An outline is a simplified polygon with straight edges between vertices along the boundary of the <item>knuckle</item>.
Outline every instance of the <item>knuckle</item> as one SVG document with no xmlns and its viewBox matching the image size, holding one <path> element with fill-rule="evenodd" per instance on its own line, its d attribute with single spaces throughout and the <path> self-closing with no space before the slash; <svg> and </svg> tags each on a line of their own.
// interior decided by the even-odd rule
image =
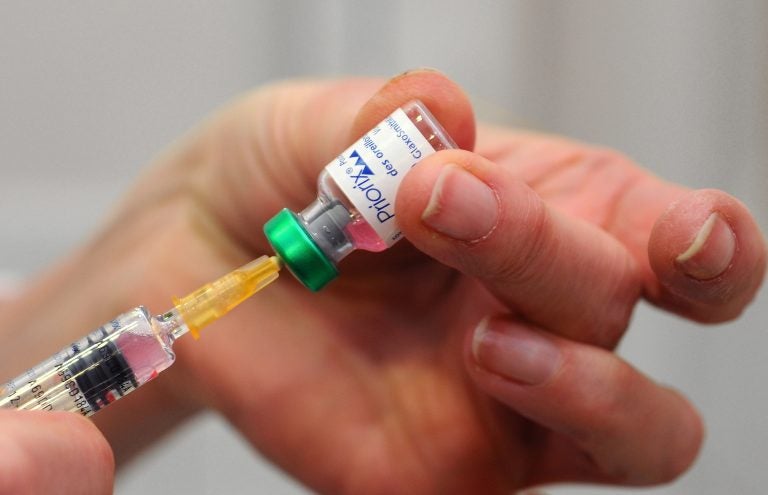
<svg viewBox="0 0 768 495">
<path fill-rule="evenodd" d="M 598 470 L 616 482 L 636 486 L 644 486 L 670 482 L 683 474 L 694 462 L 702 444 L 704 433 L 703 423 L 697 411 L 676 390 L 662 389 L 664 394 L 671 393 L 672 397 L 666 396 L 662 406 L 648 398 L 642 403 L 637 402 L 646 394 L 642 389 L 649 386 L 655 387 L 626 363 L 616 360 L 597 372 L 603 385 L 594 383 L 585 385 L 591 390 L 601 390 L 601 393 L 585 394 L 582 414 L 585 419 L 576 431 L 570 433 L 579 446 L 588 454 Z M 646 397 L 660 398 L 657 394 Z"/>
<path fill-rule="evenodd" d="M 637 387 L 637 372 L 625 362 L 618 359 L 611 359 L 602 365 L 595 379 L 601 382 L 594 385 L 595 389 L 602 392 L 592 394 L 587 397 L 586 408 L 589 414 L 597 420 L 601 418 L 620 418 L 626 415 L 628 404 L 628 395 Z M 613 429 L 621 427 L 621 423 L 615 422 L 601 423 L 594 430 L 601 432 L 603 436 L 612 436 L 616 433 Z"/>
<path fill-rule="evenodd" d="M 529 193 L 522 203 L 515 206 L 514 220 L 506 222 L 515 225 L 518 233 L 513 243 L 509 243 L 505 248 L 498 251 L 498 256 L 491 257 L 484 276 L 507 283 L 523 284 L 542 276 L 542 272 L 548 269 L 547 259 L 553 259 L 558 248 L 557 240 L 552 234 L 552 219 L 544 203 L 535 198 L 533 194 Z"/>
<path fill-rule="evenodd" d="M 636 163 L 626 155 L 614 149 L 597 146 L 589 146 L 582 150 L 580 164 L 590 170 L 592 173 L 605 170 L 607 172 L 620 168 L 624 170 L 637 167 Z"/>
<path fill-rule="evenodd" d="M 679 416 L 672 426 L 674 430 L 670 435 L 670 448 L 665 449 L 666 455 L 661 456 L 663 460 L 659 465 L 655 482 L 660 483 L 669 482 L 679 477 L 689 469 L 696 459 L 701 448 L 705 433 L 705 427 L 703 419 L 696 409 L 683 397 L 677 391 L 668 389 L 670 393 L 675 394 L 683 405 Z"/>
<path fill-rule="evenodd" d="M 626 330 L 631 319 L 634 308 L 642 293 L 642 286 L 639 280 L 639 271 L 635 261 L 623 251 L 617 253 L 616 268 L 609 273 L 615 274 L 614 284 L 606 289 L 606 293 L 603 299 L 604 303 L 597 315 L 592 314 L 584 324 L 592 330 L 587 333 L 587 341 L 610 350 L 616 346 Z"/>
<path fill-rule="evenodd" d="M 623 427 L 622 418 L 626 417 L 630 395 L 637 385 L 636 374 L 632 368 L 623 361 L 612 358 L 602 358 L 595 356 L 590 362 L 590 370 L 586 374 L 579 370 L 583 365 L 570 358 L 568 366 L 573 368 L 568 375 L 578 374 L 582 375 L 578 385 L 579 395 L 578 415 L 567 433 L 587 452 L 600 452 L 606 449 L 621 432 Z M 605 356 L 609 356 L 608 351 L 603 351 Z"/>
</svg>

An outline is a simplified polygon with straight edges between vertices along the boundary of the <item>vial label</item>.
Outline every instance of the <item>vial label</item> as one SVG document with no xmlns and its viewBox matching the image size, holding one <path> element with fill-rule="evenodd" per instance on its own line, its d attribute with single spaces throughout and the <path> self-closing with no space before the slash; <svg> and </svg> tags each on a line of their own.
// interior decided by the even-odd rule
<svg viewBox="0 0 768 495">
<path fill-rule="evenodd" d="M 325 167 L 328 172 L 342 191 L 361 215 L 388 247 L 395 243 L 402 236 L 395 218 L 395 200 L 399 186 L 404 176 L 416 163 L 436 151 L 416 127 L 402 109 L 398 109 Z"/>
</svg>

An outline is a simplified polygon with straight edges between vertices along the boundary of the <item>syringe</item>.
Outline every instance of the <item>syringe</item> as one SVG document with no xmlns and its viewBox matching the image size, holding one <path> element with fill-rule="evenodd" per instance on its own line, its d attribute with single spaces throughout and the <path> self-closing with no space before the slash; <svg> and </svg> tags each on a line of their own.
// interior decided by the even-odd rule
<svg viewBox="0 0 768 495">
<path fill-rule="evenodd" d="M 85 416 L 89 416 L 151 380 L 175 361 L 172 344 L 188 331 L 197 338 L 200 329 L 216 320 L 278 277 L 280 263 L 276 257 L 262 256 L 182 298 L 174 300 L 174 308 L 153 318 L 142 305 L 124 313 L 7 383 L 0 391 L 0 408 L 13 408 L 29 410 L 60 410 L 78 412 Z"/>
</svg>

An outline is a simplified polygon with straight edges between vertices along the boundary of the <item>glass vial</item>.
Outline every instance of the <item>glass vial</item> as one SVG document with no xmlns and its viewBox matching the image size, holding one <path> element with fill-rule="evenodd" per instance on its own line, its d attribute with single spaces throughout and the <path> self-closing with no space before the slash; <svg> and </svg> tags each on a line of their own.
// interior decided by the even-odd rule
<svg viewBox="0 0 768 495">
<path fill-rule="evenodd" d="M 388 248 L 402 237 L 395 216 L 395 199 L 400 183 L 407 172 L 421 160 L 437 151 L 456 147 L 454 142 L 422 102 L 414 100 L 403 105 L 327 165 L 318 177 L 318 198 L 298 214 L 284 209 L 264 225 L 264 231 L 275 252 L 294 275 L 311 290 L 318 290 L 338 275 L 337 265 L 339 261 L 356 249 L 378 252 Z"/>
</svg>

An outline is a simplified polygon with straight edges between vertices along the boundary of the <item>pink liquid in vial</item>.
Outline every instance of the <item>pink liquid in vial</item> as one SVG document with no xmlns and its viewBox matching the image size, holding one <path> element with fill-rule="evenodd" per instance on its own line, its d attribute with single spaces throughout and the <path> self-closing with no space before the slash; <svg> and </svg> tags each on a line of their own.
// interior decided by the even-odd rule
<svg viewBox="0 0 768 495">
<path fill-rule="evenodd" d="M 366 221 L 361 218 L 357 218 L 346 226 L 344 229 L 356 248 L 373 252 L 379 252 L 387 249 L 386 243 L 381 239 L 373 228 Z"/>
</svg>

